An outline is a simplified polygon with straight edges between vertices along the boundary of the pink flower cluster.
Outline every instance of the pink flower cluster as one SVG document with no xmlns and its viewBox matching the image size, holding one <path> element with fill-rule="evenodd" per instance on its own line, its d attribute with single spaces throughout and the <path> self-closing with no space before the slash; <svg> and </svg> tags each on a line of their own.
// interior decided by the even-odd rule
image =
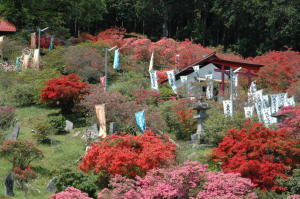
<svg viewBox="0 0 300 199">
<path fill-rule="evenodd" d="M 197 187 L 203 178 L 206 166 L 207 165 L 202 165 L 196 162 L 186 162 L 182 167 L 178 167 L 157 169 L 152 170 L 148 172 L 144 178 L 136 177 L 136 180 L 129 179 L 119 176 L 117 176 L 110 181 L 110 185 L 113 189 L 111 190 L 105 189 L 98 194 L 98 199 L 117 198 L 128 199 L 135 199 L 170 198 L 187 198 L 190 189 Z"/>
<path fill-rule="evenodd" d="M 242 178 L 239 173 L 225 173 L 227 174 L 220 172 L 207 172 L 205 178 L 206 178 L 206 182 L 204 184 L 204 190 L 202 191 L 197 195 L 197 199 L 206 199 L 210 198 L 219 199 L 245 199 L 243 198 L 250 199 L 254 199 L 258 198 L 256 194 L 250 191 L 255 187 L 255 185 L 251 183 L 251 180 L 246 178 Z"/>
<path fill-rule="evenodd" d="M 113 178 L 110 182 L 110 187 L 113 189 L 103 189 L 98 195 L 98 199 L 120 198 L 125 199 L 140 199 L 165 198 L 169 199 L 173 198 L 192 199 L 206 199 L 210 198 L 219 199 L 256 199 L 259 197 L 252 190 L 255 186 L 250 179 L 242 178 L 239 174 L 229 173 L 225 174 L 221 172 L 205 172 L 206 166 L 195 162 L 185 162 L 182 167 L 176 166 L 178 167 L 150 170 L 144 178 L 138 177 L 134 180 L 125 178 L 119 175 Z"/>
<path fill-rule="evenodd" d="M 73 187 L 69 187 L 67 188 L 62 192 L 60 192 L 51 196 L 50 195 L 50 199 L 92 199 L 94 198 L 90 198 L 87 193 L 82 192 L 79 190 Z"/>
<path fill-rule="evenodd" d="M 292 107 L 294 106 L 288 106 L 282 108 L 279 114 L 284 115 L 286 116 L 285 120 L 282 122 L 278 124 L 279 128 L 285 128 L 291 133 L 292 137 L 297 138 L 295 139 L 300 139 L 300 106 Z"/>
</svg>

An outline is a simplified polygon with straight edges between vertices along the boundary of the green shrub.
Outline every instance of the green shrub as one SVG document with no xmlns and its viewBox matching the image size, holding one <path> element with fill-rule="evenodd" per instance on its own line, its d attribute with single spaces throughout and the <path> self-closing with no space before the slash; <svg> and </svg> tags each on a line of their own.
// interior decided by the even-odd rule
<svg viewBox="0 0 300 199">
<path fill-rule="evenodd" d="M 55 181 L 57 192 L 61 192 L 61 191 L 65 190 L 65 188 L 72 186 L 84 192 L 88 193 L 90 197 L 95 197 L 96 191 L 98 190 L 97 181 L 97 177 L 94 175 L 88 175 L 84 174 L 81 172 L 76 170 L 66 169 L 62 169 L 59 173 Z"/>
<path fill-rule="evenodd" d="M 0 72 L 0 88 L 1 94 L 5 95 L 4 99 L 0 99 L 4 105 L 8 105 L 19 106 L 30 105 L 40 103 L 39 99 L 40 97 L 41 90 L 44 86 L 44 83 L 50 79 L 58 76 L 60 74 L 56 70 L 50 69 L 39 70 L 31 69 L 26 70 L 19 73 L 15 72 Z"/>
<path fill-rule="evenodd" d="M 47 122 L 51 125 L 54 130 L 54 134 L 64 134 L 65 132 L 66 119 L 63 115 L 59 114 L 54 114 L 49 116 L 48 117 Z"/>
<path fill-rule="evenodd" d="M 28 165 L 34 160 L 41 159 L 44 157 L 42 151 L 37 148 L 32 142 L 25 140 L 5 140 L 0 147 L 0 157 L 6 159 L 10 162 L 12 163 L 12 168 L 19 167 L 23 169 L 27 168 Z"/>
<path fill-rule="evenodd" d="M 54 134 L 56 130 L 50 123 L 46 122 L 38 122 L 34 127 L 35 132 L 34 133 L 33 137 L 38 143 L 45 144 L 49 144 L 51 143 L 51 139 L 50 136 Z"/>
<path fill-rule="evenodd" d="M 15 120 L 14 121 L 15 117 L 15 110 L 13 108 L 9 107 L 0 107 L 0 129 L 6 130 L 7 129 L 13 124 Z"/>
<path fill-rule="evenodd" d="M 180 140 L 190 140 L 192 134 L 196 133 L 196 128 L 195 121 L 193 118 L 194 113 L 191 109 L 190 105 L 191 101 L 184 99 L 180 99 L 182 100 L 171 101 L 167 101 L 160 104 L 158 108 L 160 111 L 162 118 L 164 119 L 167 126 L 166 132 L 170 133 L 175 134 L 176 138 Z"/>
<path fill-rule="evenodd" d="M 241 126 L 246 120 L 244 116 L 244 113 L 239 111 L 234 114 L 233 117 L 225 117 L 225 116 L 222 109 L 220 108 L 214 107 L 206 112 L 209 116 L 208 119 L 204 121 L 205 128 L 205 132 L 201 135 L 203 140 L 205 143 L 217 145 L 218 143 L 222 141 L 225 135 L 226 131 L 232 128 L 240 129 L 243 126 Z"/>
<path fill-rule="evenodd" d="M 129 96 L 132 97 L 132 95 L 133 91 L 134 91 L 141 88 L 148 88 L 150 84 L 150 80 L 145 77 L 142 73 L 138 73 L 131 71 L 126 73 L 125 73 L 114 82 L 109 88 L 110 91 L 115 92 L 119 92 L 123 95 Z M 110 83 L 111 82 L 107 83 L 110 84 Z"/>
<path fill-rule="evenodd" d="M 295 194 L 299 194 L 300 192 L 300 168 L 293 170 L 293 176 L 287 179 L 279 179 L 278 181 L 280 186 L 284 187 L 286 188 L 288 193 L 291 195 Z"/>
</svg>

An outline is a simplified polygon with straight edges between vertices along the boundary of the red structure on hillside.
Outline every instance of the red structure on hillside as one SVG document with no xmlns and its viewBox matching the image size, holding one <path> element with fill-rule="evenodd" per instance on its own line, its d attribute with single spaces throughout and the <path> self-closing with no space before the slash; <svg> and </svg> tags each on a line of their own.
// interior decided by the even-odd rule
<svg viewBox="0 0 300 199">
<path fill-rule="evenodd" d="M 5 19 L 1 19 L 0 17 L 0 32 L 16 32 L 16 26 L 13 24 L 12 24 L 6 20 Z"/>
</svg>

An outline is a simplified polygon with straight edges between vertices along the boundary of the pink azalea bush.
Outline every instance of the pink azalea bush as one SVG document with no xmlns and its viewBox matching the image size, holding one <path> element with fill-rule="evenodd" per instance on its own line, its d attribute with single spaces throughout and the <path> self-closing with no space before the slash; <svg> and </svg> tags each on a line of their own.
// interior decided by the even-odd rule
<svg viewBox="0 0 300 199">
<path fill-rule="evenodd" d="M 225 174 L 221 172 L 206 172 L 206 165 L 200 164 L 196 162 L 185 162 L 183 166 L 177 166 L 170 168 L 157 169 L 149 171 L 144 178 L 138 177 L 131 179 L 126 178 L 119 175 L 112 178 L 109 185 L 111 189 L 103 189 L 98 195 L 98 199 L 122 198 L 123 199 L 143 199 L 164 198 L 169 199 L 173 198 L 190 199 L 207 199 L 211 198 L 216 199 L 256 199 L 259 197 L 252 191 L 255 186 L 250 179 L 243 178 L 238 174 L 229 173 Z"/>
<path fill-rule="evenodd" d="M 187 198 L 190 189 L 197 187 L 203 178 L 206 166 L 195 162 L 186 162 L 182 167 L 178 167 L 157 169 L 151 170 L 147 174 L 144 178 L 138 177 L 134 180 L 125 178 L 118 175 L 111 180 L 109 186 L 113 188 L 112 190 L 106 189 L 102 190 L 98 195 L 98 199 L 118 198 L 127 199 L 137 199 L 144 198 L 142 199 L 163 198 Z"/>
<path fill-rule="evenodd" d="M 252 184 L 251 180 L 246 178 L 242 178 L 240 174 L 236 173 L 225 173 L 227 174 L 220 172 L 207 172 L 205 177 L 206 181 L 203 186 L 204 190 L 200 191 L 198 195 L 197 194 L 197 199 L 206 199 L 210 198 L 219 199 L 255 199 L 259 197 L 251 190 L 256 186 Z"/>
<path fill-rule="evenodd" d="M 87 193 L 81 192 L 80 190 L 73 187 L 67 187 L 64 191 L 57 193 L 49 197 L 51 199 L 92 199 L 94 198 L 90 198 Z"/>
<path fill-rule="evenodd" d="M 287 116 L 285 120 L 282 122 L 278 124 L 279 128 L 286 128 L 291 134 L 293 138 L 300 139 L 300 106 L 292 107 L 294 106 L 288 106 L 282 108 L 279 114 L 285 115 Z"/>
</svg>

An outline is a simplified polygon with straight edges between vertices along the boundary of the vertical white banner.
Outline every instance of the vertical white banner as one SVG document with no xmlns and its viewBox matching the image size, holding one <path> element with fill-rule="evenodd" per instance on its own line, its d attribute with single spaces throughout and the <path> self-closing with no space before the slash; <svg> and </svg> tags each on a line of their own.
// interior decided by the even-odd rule
<svg viewBox="0 0 300 199">
<path fill-rule="evenodd" d="M 278 101 L 279 107 L 280 107 L 284 106 L 284 102 L 287 94 L 285 93 L 279 93 L 278 96 Z"/>
<path fill-rule="evenodd" d="M 256 111 L 260 122 L 263 122 L 263 117 L 262 113 L 263 105 L 263 96 L 262 94 L 263 90 L 260 90 L 256 91 L 254 96 L 255 96 L 254 98 Z"/>
<path fill-rule="evenodd" d="M 33 58 L 33 66 L 38 69 L 40 64 L 40 50 L 39 49 L 35 49 L 34 51 Z"/>
<path fill-rule="evenodd" d="M 180 76 L 181 83 L 183 84 L 183 85 L 187 83 L 187 76 Z"/>
<path fill-rule="evenodd" d="M 255 92 L 257 91 L 256 82 L 254 81 L 252 82 L 251 83 L 251 84 L 248 90 L 248 102 L 250 103 L 254 103 L 255 99 Z"/>
<path fill-rule="evenodd" d="M 205 75 L 205 77 L 207 80 L 206 94 L 206 98 L 208 99 L 212 99 L 213 97 L 214 82 L 213 81 L 213 74 L 208 74 L 210 75 Z"/>
<path fill-rule="evenodd" d="M 264 124 L 268 125 L 273 123 L 273 120 L 271 116 L 271 108 L 269 107 L 267 108 L 263 108 L 262 111 L 263 120 Z"/>
<path fill-rule="evenodd" d="M 168 77 L 168 81 L 173 91 L 173 92 L 177 94 L 177 88 L 176 83 L 174 70 L 171 70 L 166 72 Z"/>
<path fill-rule="evenodd" d="M 200 69 L 199 65 L 195 65 L 197 66 L 193 66 L 193 69 L 195 73 L 196 73 L 199 78 L 200 76 Z"/>
<path fill-rule="evenodd" d="M 263 108 L 267 108 L 270 107 L 269 98 L 269 96 L 267 95 L 263 95 L 262 98 L 263 103 L 261 104 L 263 104 Z"/>
<path fill-rule="evenodd" d="M 149 71 L 152 71 L 153 70 L 154 60 L 154 52 L 152 52 L 150 61 L 149 66 Z"/>
<path fill-rule="evenodd" d="M 295 101 L 294 96 L 286 99 L 285 100 L 285 105 L 283 106 L 295 106 Z"/>
<path fill-rule="evenodd" d="M 157 71 L 149 71 L 151 82 L 151 88 L 154 90 L 158 90 L 157 74 Z"/>
<path fill-rule="evenodd" d="M 233 101 L 229 100 L 225 100 L 223 101 L 224 115 L 227 116 L 232 116 L 233 114 Z"/>
<path fill-rule="evenodd" d="M 245 118 L 252 118 L 253 117 L 254 107 L 255 106 L 250 106 L 252 107 L 244 107 L 245 114 Z"/>
<path fill-rule="evenodd" d="M 278 94 L 269 95 L 271 96 L 271 113 L 274 114 L 272 113 L 277 113 L 279 110 L 279 98 Z"/>
</svg>

